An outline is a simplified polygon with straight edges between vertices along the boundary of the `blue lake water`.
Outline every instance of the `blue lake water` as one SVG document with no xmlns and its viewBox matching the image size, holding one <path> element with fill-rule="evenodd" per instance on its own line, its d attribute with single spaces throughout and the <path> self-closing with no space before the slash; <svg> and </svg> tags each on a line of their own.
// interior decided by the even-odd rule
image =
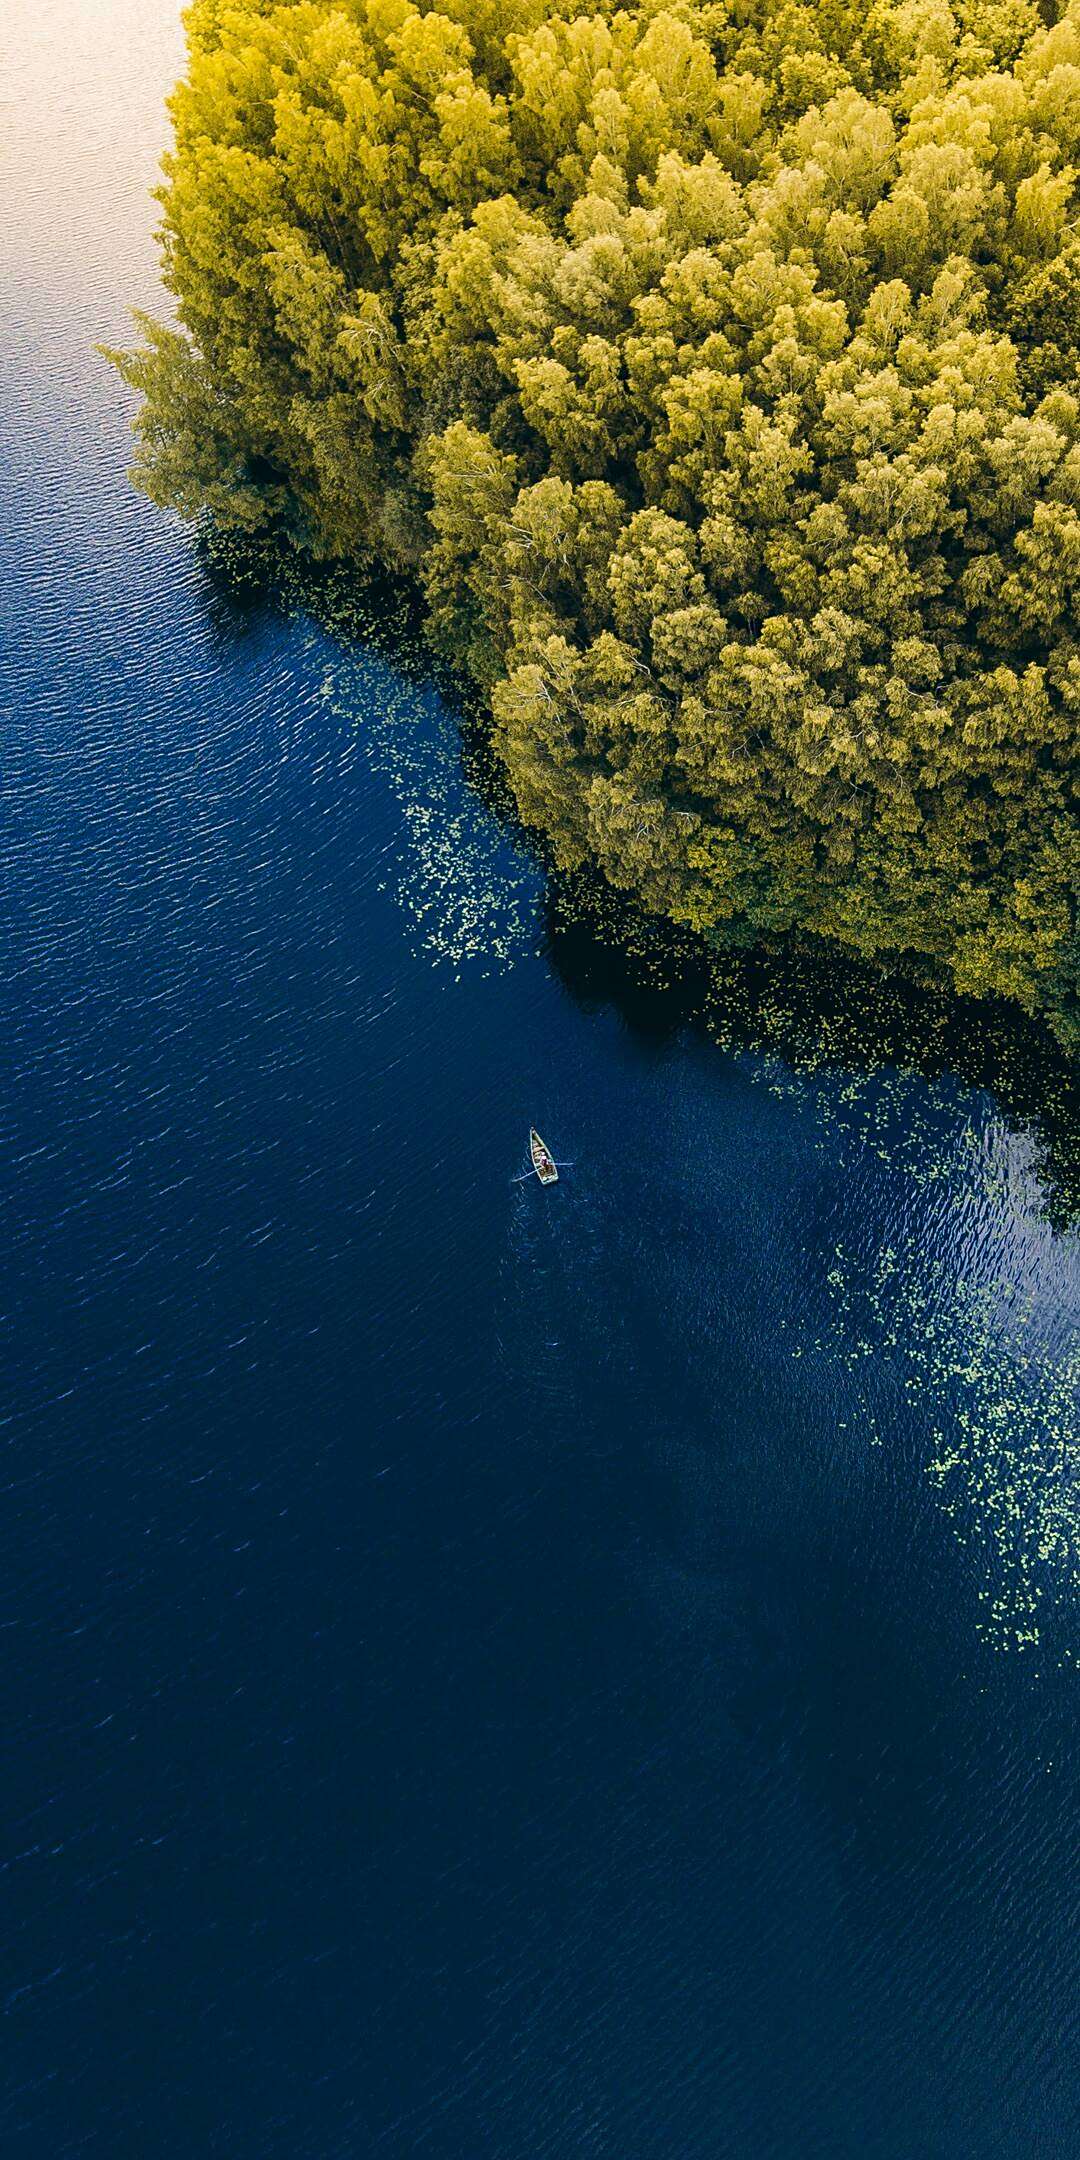
<svg viewBox="0 0 1080 2160">
<path fill-rule="evenodd" d="M 340 651 L 306 620 L 229 604 L 185 535 L 126 488 L 128 401 L 91 346 L 125 339 L 128 302 L 154 303 L 151 186 L 181 39 L 170 0 L 8 0 L 0 92 L 5 276 L 0 333 L 0 921 L 3 1774 L 0 1778 L 4 2155 L 303 2160 L 1059 2160 L 1080 2152 L 1077 1716 L 1080 1240 L 1050 1230 L 1031 1137 L 954 1080 L 799 1074 L 640 1012 L 550 940 L 540 870 L 466 784 L 453 713 L 373 653 Z M 531 1120 L 572 1167 L 552 1194 L 514 1180 Z"/>
</svg>

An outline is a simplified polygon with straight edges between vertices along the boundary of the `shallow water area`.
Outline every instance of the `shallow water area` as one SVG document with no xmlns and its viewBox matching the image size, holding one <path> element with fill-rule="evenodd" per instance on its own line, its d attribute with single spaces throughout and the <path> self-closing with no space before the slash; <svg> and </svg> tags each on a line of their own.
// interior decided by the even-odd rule
<svg viewBox="0 0 1080 2160">
<path fill-rule="evenodd" d="M 126 488 L 128 398 L 91 348 L 126 337 L 128 304 L 156 305 L 151 186 L 182 42 L 171 0 L 12 0 L 0 97 L 0 190 L 10 274 L 0 312 L 0 707 L 3 711 L 0 1169 L 8 1250 L 0 1317 L 6 1771 L 0 1794 L 7 2044 L 0 2102 L 11 2156 L 227 2154 L 253 2159 L 666 2160 L 1033 2160 L 1080 2151 L 1077 1719 L 1080 1237 L 1052 1226 L 1032 1136 L 993 1097 L 950 1076 L 793 1070 L 778 1054 L 722 1046 L 677 1009 L 626 996 L 619 968 L 552 932 L 540 869 L 469 784 L 451 708 L 374 648 L 342 648 L 309 617 L 229 596 L 189 538 Z M 551 1191 L 517 1182 L 531 1122 L 569 1167 Z"/>
</svg>

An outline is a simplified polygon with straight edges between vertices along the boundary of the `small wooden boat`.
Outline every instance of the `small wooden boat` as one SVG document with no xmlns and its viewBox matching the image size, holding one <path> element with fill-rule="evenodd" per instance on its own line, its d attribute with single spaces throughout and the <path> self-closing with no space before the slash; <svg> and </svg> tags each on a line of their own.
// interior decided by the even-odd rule
<svg viewBox="0 0 1080 2160">
<path fill-rule="evenodd" d="M 530 1129 L 529 1146 L 533 1168 L 542 1185 L 550 1185 L 558 1181 L 558 1170 L 554 1160 L 546 1146 L 535 1129 Z"/>
</svg>

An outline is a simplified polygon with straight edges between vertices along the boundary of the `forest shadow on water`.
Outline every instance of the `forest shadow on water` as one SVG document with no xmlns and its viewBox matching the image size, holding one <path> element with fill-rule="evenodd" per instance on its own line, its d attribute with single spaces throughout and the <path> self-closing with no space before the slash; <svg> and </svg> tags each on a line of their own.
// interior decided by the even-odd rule
<svg viewBox="0 0 1080 2160">
<path fill-rule="evenodd" d="M 1009 1130 L 1030 1138 L 1047 1216 L 1054 1230 L 1066 1230 L 1080 1221 L 1080 1076 L 1043 1024 L 999 1002 L 983 1002 L 936 994 L 898 972 L 871 968 L 835 947 L 790 941 L 775 948 L 724 946 L 642 914 L 629 895 L 614 892 L 594 876 L 551 877 L 546 893 L 546 918 L 553 962 L 568 990 L 581 1000 L 615 1003 L 630 1027 L 661 1040 L 689 1028 L 726 1050 L 777 1059 L 795 1075 L 865 1077 L 888 1072 L 930 1083 L 947 1080 L 992 1096 Z"/>
<path fill-rule="evenodd" d="M 222 631 L 242 629 L 245 618 L 268 607 L 306 615 L 343 655 L 371 650 L 409 684 L 435 691 L 456 722 L 460 775 L 470 796 L 537 871 L 545 946 L 559 980 L 577 1004 L 613 1008 L 636 1035 L 660 1045 L 687 1031 L 729 1053 L 776 1061 L 794 1077 L 860 1080 L 890 1074 L 915 1082 L 950 1084 L 991 1097 L 1007 1129 L 1033 1147 L 1030 1169 L 1040 1190 L 1040 1208 L 1054 1232 L 1080 1224 L 1080 1072 L 1045 1023 L 1002 1001 L 965 998 L 916 977 L 903 964 L 875 965 L 823 940 L 786 938 L 769 947 L 695 932 L 645 912 L 628 892 L 615 890 L 595 871 L 562 872 L 549 860 L 543 835 L 523 827 L 478 697 L 445 669 L 425 639 L 422 603 L 416 590 L 398 578 L 305 560 L 286 543 L 206 529 L 199 544 L 213 612 Z"/>
</svg>

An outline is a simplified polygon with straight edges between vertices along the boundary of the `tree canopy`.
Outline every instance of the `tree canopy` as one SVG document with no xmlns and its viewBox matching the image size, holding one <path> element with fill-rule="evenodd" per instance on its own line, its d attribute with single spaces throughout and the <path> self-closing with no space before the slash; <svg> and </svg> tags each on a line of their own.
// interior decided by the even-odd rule
<svg viewBox="0 0 1080 2160">
<path fill-rule="evenodd" d="M 422 582 L 436 646 L 482 688 L 523 819 L 543 829 L 561 866 L 590 862 L 653 909 L 707 932 L 750 940 L 809 930 L 869 956 L 906 954 L 967 992 L 1010 996 L 1080 1042 L 1080 641 L 1080 224 L 1080 0 L 642 0 L 583 12 L 546 0 L 194 0 L 162 196 L 165 273 L 179 316 L 121 363 L 140 391 L 138 481 L 155 500 L 250 530 L 277 525 L 313 553 L 389 562 Z"/>
</svg>

